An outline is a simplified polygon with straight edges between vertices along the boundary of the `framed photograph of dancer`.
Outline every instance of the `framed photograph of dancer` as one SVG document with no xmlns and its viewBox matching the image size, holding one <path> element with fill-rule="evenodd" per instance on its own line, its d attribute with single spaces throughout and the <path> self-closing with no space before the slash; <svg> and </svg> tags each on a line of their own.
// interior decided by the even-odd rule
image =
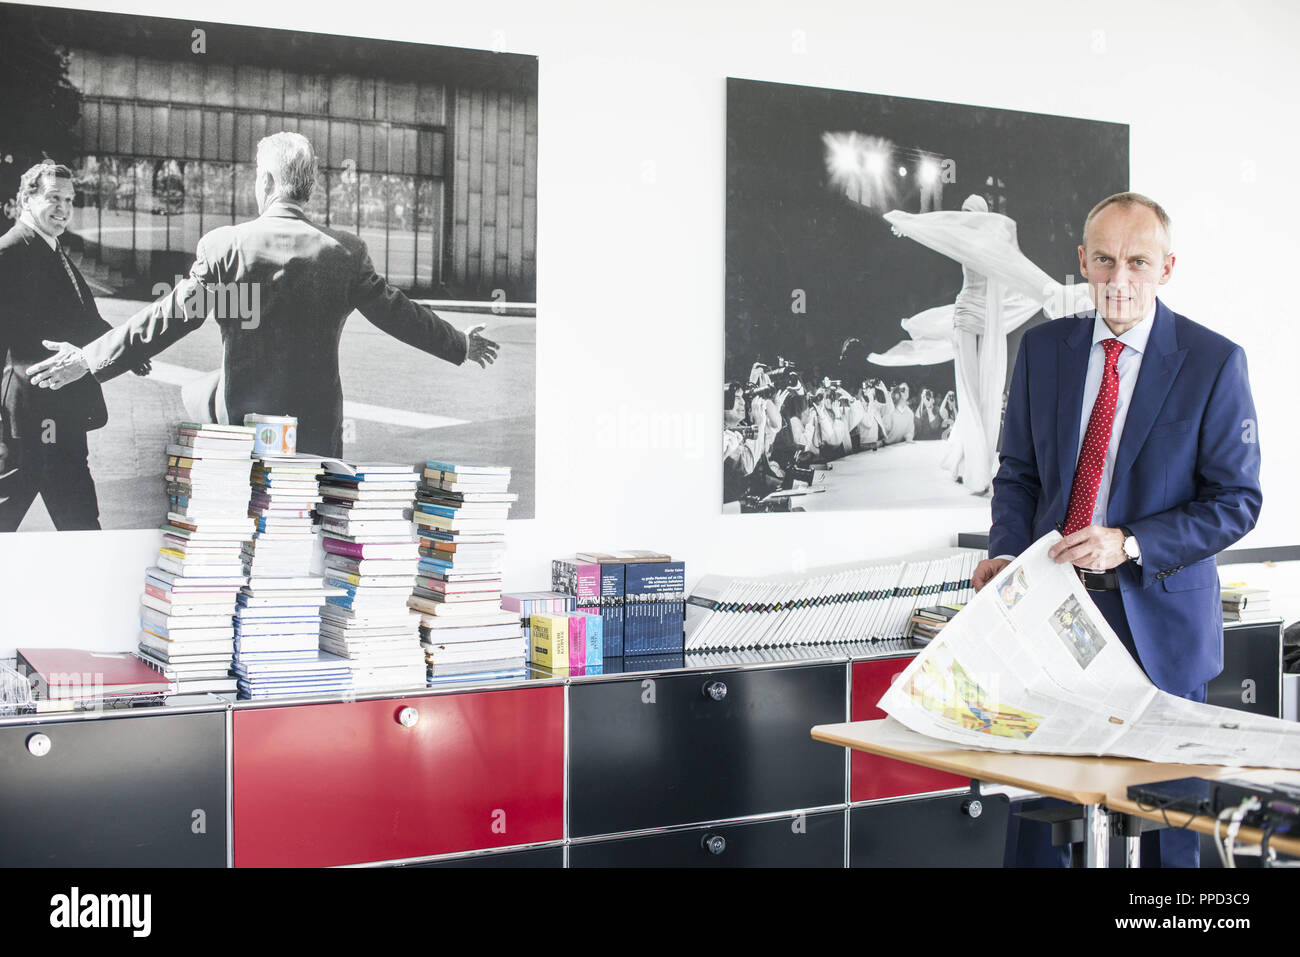
<svg viewBox="0 0 1300 957">
<path fill-rule="evenodd" d="M 1038 323 L 1091 308 L 1076 256 L 1085 216 L 1100 199 L 1128 188 L 1128 126 L 1117 123 L 732 78 L 728 80 L 723 493 L 724 512 L 938 507 L 987 511 L 1010 365 L 1024 330 Z"/>
</svg>

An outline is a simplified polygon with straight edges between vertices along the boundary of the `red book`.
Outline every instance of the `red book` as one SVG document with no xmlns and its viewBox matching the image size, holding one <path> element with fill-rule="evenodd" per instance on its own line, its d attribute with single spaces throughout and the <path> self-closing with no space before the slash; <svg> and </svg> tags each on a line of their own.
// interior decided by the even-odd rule
<svg viewBox="0 0 1300 957">
<path fill-rule="evenodd" d="M 85 698 L 166 692 L 171 689 L 171 682 L 163 675 L 145 665 L 136 655 L 129 653 L 105 653 L 66 648 L 19 648 L 16 652 L 18 664 L 37 680 L 39 692 L 48 699 Z"/>
</svg>

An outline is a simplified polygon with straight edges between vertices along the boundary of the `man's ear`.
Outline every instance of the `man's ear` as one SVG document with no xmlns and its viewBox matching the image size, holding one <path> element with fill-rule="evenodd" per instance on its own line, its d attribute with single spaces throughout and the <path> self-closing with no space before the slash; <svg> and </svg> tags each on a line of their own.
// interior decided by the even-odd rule
<svg viewBox="0 0 1300 957">
<path fill-rule="evenodd" d="M 1083 245 L 1077 247 L 1080 266 L 1080 271 L 1082 276 L 1086 281 L 1087 277 L 1087 260 L 1086 251 Z"/>
<path fill-rule="evenodd" d="M 1166 255 L 1158 282 L 1161 285 L 1165 284 L 1170 280 L 1175 263 L 1175 256 L 1171 253 Z"/>
</svg>

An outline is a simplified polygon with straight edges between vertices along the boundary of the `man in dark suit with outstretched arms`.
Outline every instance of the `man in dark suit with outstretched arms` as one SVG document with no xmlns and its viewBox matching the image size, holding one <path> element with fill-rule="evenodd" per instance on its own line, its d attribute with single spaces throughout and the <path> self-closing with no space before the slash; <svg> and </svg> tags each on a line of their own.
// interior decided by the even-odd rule
<svg viewBox="0 0 1300 957">
<path fill-rule="evenodd" d="M 88 377 L 59 392 L 44 390 L 32 382 L 27 369 L 65 347 L 83 346 L 112 328 L 99 314 L 92 292 L 60 241 L 72 218 L 75 189 L 70 168 L 45 160 L 22 175 L 16 204 L 21 211 L 18 221 L 0 240 L 0 445 L 0 532 L 15 532 L 39 494 L 57 530 L 87 530 L 100 528 L 96 489 L 89 469 L 87 433 L 105 426 L 108 416 L 99 383 Z M 138 359 L 123 366 L 145 375 L 148 367 Z"/>
<path fill-rule="evenodd" d="M 32 369 L 32 382 L 58 389 L 90 372 L 98 382 L 108 381 L 142 358 L 154 356 L 213 316 L 221 328 L 224 361 L 211 404 L 217 422 L 242 424 L 247 413 L 297 416 L 299 450 L 339 458 L 343 453 L 343 400 L 337 351 L 344 323 L 354 309 L 396 339 L 457 365 L 469 360 L 485 367 L 496 359 L 497 344 L 481 336 L 482 325 L 463 332 L 407 297 L 376 273 L 363 241 L 353 233 L 328 229 L 310 222 L 303 210 L 315 185 L 317 163 L 310 142 L 298 133 L 280 132 L 258 143 L 255 187 L 260 215 L 254 221 L 218 228 L 200 239 L 191 273 L 171 293 L 80 350 L 68 350 Z"/>
<path fill-rule="evenodd" d="M 1121 193 L 1101 201 L 1088 216 L 1079 252 L 1081 272 L 1090 285 L 1097 311 L 1055 320 L 1030 330 L 1023 337 L 1011 382 L 993 497 L 989 555 L 976 569 L 972 584 L 977 590 L 995 578 L 1014 556 L 1055 527 L 1064 535 L 1049 553 L 1057 562 L 1072 562 L 1099 611 L 1158 688 L 1197 701 L 1205 702 L 1207 683 L 1223 669 L 1223 626 L 1215 556 L 1254 528 L 1262 503 L 1255 413 L 1243 349 L 1228 339 L 1170 310 L 1155 294 L 1174 270 L 1169 217 L 1155 201 L 1135 193 Z M 1198 836 L 1170 828 L 1159 833 L 1158 856 L 1164 866 L 1197 866 Z M 1026 857 L 1022 831 L 1022 862 L 1053 863 L 1048 847 Z M 1144 836 L 1143 860 L 1156 858 L 1155 834 Z"/>
</svg>

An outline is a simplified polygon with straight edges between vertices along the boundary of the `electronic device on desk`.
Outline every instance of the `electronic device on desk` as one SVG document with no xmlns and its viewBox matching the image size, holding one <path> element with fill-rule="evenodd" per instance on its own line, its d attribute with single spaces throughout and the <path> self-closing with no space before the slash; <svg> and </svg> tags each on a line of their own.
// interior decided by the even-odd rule
<svg viewBox="0 0 1300 957">
<path fill-rule="evenodd" d="M 1240 826 L 1257 827 L 1265 833 L 1259 852 L 1269 862 L 1268 840 L 1274 835 L 1300 835 L 1300 784 L 1278 781 L 1256 782 L 1233 778 L 1212 780 L 1194 777 L 1130 785 L 1126 795 L 1145 811 L 1179 812 L 1216 819 L 1216 837 L 1227 842 L 1227 850 L 1221 843 L 1218 849 L 1226 867 L 1233 855 L 1243 853 L 1232 849 Z"/>
</svg>

